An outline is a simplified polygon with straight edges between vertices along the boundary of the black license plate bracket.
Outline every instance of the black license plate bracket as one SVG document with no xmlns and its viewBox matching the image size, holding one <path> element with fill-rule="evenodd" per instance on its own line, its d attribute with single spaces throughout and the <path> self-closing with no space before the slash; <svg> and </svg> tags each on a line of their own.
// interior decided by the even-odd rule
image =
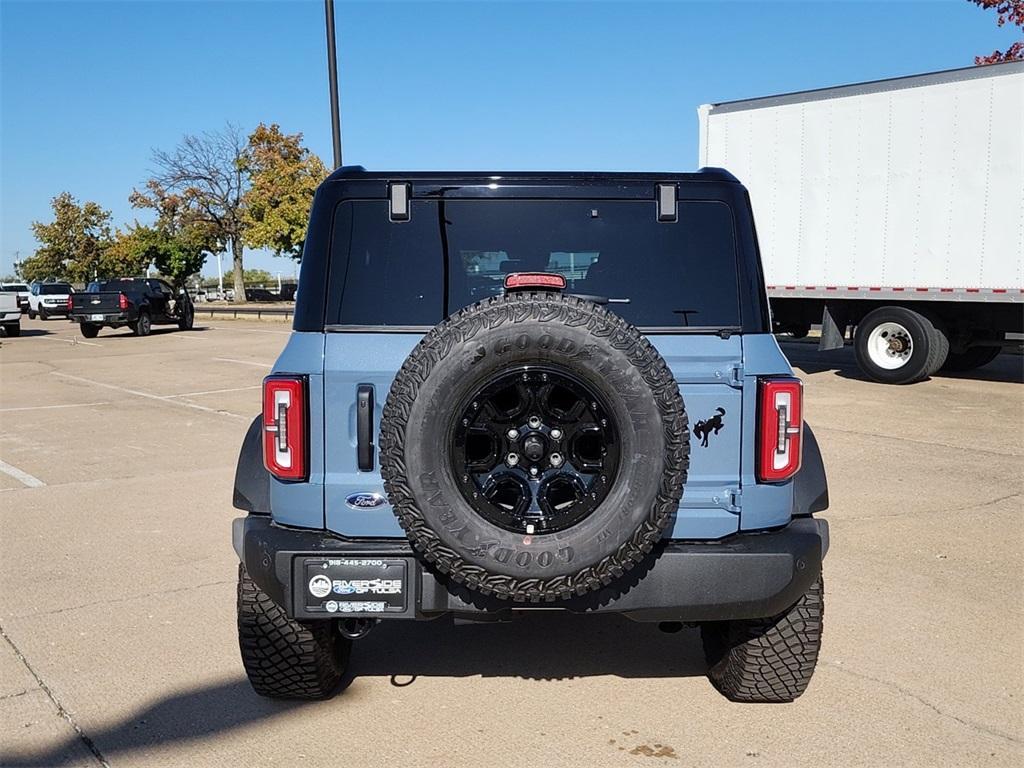
<svg viewBox="0 0 1024 768">
<path fill-rule="evenodd" d="M 295 602 L 297 616 L 306 618 L 385 617 L 410 614 L 414 589 L 412 564 L 409 558 L 361 556 L 300 556 L 296 556 Z"/>
</svg>

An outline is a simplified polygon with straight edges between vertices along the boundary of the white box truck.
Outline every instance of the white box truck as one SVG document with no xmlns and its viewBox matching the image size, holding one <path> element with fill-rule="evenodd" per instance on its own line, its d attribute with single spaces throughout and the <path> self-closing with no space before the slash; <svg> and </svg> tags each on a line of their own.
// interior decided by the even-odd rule
<svg viewBox="0 0 1024 768">
<path fill-rule="evenodd" d="M 699 165 L 727 167 L 750 190 L 776 330 L 805 336 L 812 324 L 822 323 L 822 349 L 837 348 L 851 331 L 858 363 L 868 377 L 891 384 L 922 380 L 939 369 L 968 370 L 991 362 L 1005 343 L 1006 334 L 1024 332 L 1024 62 L 1014 62 L 701 106 Z"/>
</svg>

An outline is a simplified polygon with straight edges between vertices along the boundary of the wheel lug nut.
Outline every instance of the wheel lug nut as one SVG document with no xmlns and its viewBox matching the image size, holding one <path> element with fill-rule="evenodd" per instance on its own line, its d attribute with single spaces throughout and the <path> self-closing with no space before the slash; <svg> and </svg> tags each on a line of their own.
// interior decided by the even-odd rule
<svg viewBox="0 0 1024 768">
<path fill-rule="evenodd" d="M 506 463 L 510 466 L 514 466 L 518 464 L 519 458 L 516 453 L 509 453 L 506 459 Z"/>
<path fill-rule="evenodd" d="M 539 416 L 531 416 L 528 421 L 530 428 L 534 429 L 538 429 L 542 426 L 542 422 Z"/>
<path fill-rule="evenodd" d="M 563 457 L 558 453 L 552 453 L 550 457 L 550 462 L 552 466 L 556 467 L 560 466 L 563 462 Z"/>
<path fill-rule="evenodd" d="M 539 471 L 537 467 L 531 467 L 530 470 L 530 474 L 531 476 L 535 476 L 537 475 Z"/>
<path fill-rule="evenodd" d="M 514 428 L 508 430 L 507 435 L 509 439 L 514 440 L 519 437 L 519 431 Z"/>
<path fill-rule="evenodd" d="M 559 440 L 562 436 L 562 430 L 555 428 L 550 431 L 550 437 L 555 440 Z"/>
</svg>

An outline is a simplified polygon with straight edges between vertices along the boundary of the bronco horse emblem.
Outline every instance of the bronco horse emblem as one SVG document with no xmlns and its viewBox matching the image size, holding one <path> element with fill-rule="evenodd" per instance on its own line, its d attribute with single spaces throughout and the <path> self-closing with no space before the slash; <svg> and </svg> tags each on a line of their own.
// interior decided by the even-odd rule
<svg viewBox="0 0 1024 768">
<path fill-rule="evenodd" d="M 705 420 L 699 420 L 693 429 L 694 435 L 701 439 L 701 447 L 708 447 L 709 444 L 708 439 L 711 433 L 717 435 L 724 426 L 723 418 L 726 413 L 724 408 L 718 407 L 714 416 Z"/>
</svg>

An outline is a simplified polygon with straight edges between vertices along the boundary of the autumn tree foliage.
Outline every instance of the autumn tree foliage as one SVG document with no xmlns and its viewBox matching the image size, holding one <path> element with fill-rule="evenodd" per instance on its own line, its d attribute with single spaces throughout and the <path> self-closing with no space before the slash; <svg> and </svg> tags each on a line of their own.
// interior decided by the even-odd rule
<svg viewBox="0 0 1024 768">
<path fill-rule="evenodd" d="M 177 286 L 182 288 L 186 279 L 200 271 L 208 255 L 219 250 L 218 230 L 195 205 L 190 204 L 184 196 L 170 192 L 154 180 L 149 180 L 143 193 L 135 189 L 128 199 L 134 207 L 153 209 L 156 213 L 156 222 L 150 226 L 136 223 L 124 237 L 126 246 L 136 250 Z"/>
<path fill-rule="evenodd" d="M 967 0 L 983 9 L 996 11 L 997 17 L 997 25 L 1001 27 L 1008 23 L 1022 30 L 1022 39 L 1024 35 L 1024 0 Z M 985 65 L 1009 61 L 1024 60 L 1024 39 L 1015 42 L 1005 51 L 997 50 L 986 56 L 975 56 L 975 65 Z"/>
<path fill-rule="evenodd" d="M 314 194 L 318 186 L 327 175 L 327 169 L 318 156 L 302 145 L 302 133 L 283 134 L 277 124 L 266 125 L 261 123 L 249 137 L 248 146 L 242 158 L 242 166 L 249 178 L 249 188 L 245 196 L 244 220 L 246 228 L 245 238 L 248 245 L 255 248 L 268 248 L 276 254 L 300 258 L 306 235 L 307 221 Z"/>
<path fill-rule="evenodd" d="M 50 221 L 36 221 L 32 223 L 32 229 L 40 246 L 33 255 L 20 264 L 19 271 L 23 279 L 30 281 L 52 278 L 74 282 L 84 282 L 111 274 L 140 274 L 148 263 L 143 257 L 115 247 L 117 238 L 111 230 L 111 213 L 92 200 L 81 203 L 68 192 L 61 192 L 51 202 L 54 218 Z"/>
</svg>

